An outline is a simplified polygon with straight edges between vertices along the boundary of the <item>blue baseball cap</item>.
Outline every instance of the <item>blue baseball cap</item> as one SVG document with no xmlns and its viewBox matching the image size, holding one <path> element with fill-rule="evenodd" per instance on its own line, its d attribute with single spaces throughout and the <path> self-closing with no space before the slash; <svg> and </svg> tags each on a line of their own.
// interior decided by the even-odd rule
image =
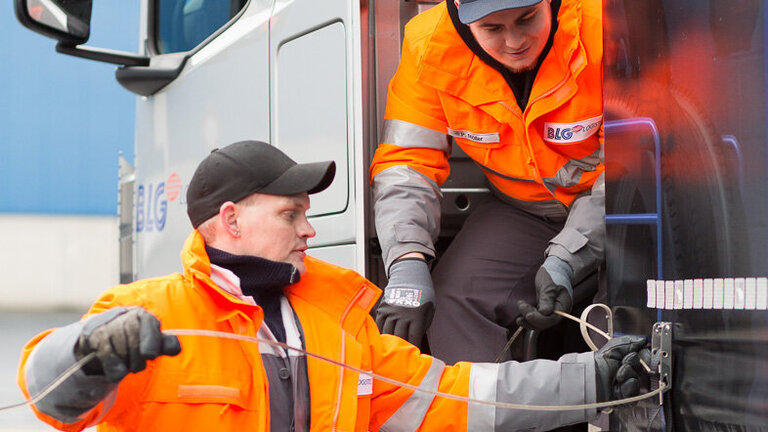
<svg viewBox="0 0 768 432">
<path fill-rule="evenodd" d="M 460 21 L 464 24 L 468 24 L 476 21 L 490 14 L 503 10 L 532 6 L 541 2 L 543 0 L 459 0 L 458 15 Z"/>
</svg>

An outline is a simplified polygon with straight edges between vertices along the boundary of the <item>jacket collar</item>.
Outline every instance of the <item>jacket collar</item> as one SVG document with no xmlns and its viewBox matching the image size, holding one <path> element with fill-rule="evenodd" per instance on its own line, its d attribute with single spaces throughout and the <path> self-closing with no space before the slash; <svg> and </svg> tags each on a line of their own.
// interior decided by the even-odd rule
<svg viewBox="0 0 768 432">
<path fill-rule="evenodd" d="M 359 312 L 349 313 L 354 309 L 367 314 L 371 309 L 380 295 L 380 290 L 356 272 L 329 264 L 307 255 L 305 262 L 307 270 L 299 282 L 286 288 L 285 293 L 289 299 L 299 298 L 313 305 L 323 304 L 323 311 L 338 322 L 352 318 L 355 326 L 362 318 Z M 198 281 L 211 295 L 216 302 L 224 305 L 224 307 L 253 310 L 256 306 L 236 298 L 218 286 L 211 278 L 211 264 L 205 249 L 205 243 L 199 231 L 195 230 L 187 237 L 181 253 L 181 257 L 187 277 Z"/>
<path fill-rule="evenodd" d="M 451 21 L 446 4 L 443 3 L 435 7 L 443 9 L 438 13 L 437 23 L 426 45 L 418 77 L 419 82 L 461 99 L 475 106 L 502 101 L 516 105 L 514 94 L 498 71 L 484 62 L 467 47 Z M 529 104 L 539 97 L 552 92 L 569 80 L 575 78 L 586 65 L 586 54 L 580 42 L 581 12 L 582 7 L 579 1 L 563 0 L 558 13 L 558 29 L 554 37 L 553 45 L 542 64 L 531 93 Z"/>
<path fill-rule="evenodd" d="M 245 300 L 241 300 L 216 284 L 211 277 L 211 265 L 210 260 L 205 249 L 205 244 L 202 236 L 198 230 L 194 230 L 187 238 L 181 252 L 181 258 L 184 269 L 185 275 L 188 279 L 195 280 L 199 286 L 206 290 L 214 301 L 223 309 L 233 312 L 237 310 L 242 310 L 248 313 L 253 313 L 257 306 Z M 227 317 L 232 313 L 226 313 Z"/>
</svg>

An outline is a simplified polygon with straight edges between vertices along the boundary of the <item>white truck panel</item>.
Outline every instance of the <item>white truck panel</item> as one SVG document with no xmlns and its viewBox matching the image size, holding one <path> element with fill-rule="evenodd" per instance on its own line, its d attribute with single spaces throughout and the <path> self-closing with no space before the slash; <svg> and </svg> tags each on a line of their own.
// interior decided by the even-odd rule
<svg viewBox="0 0 768 432">
<path fill-rule="evenodd" d="M 311 248 L 346 245 L 327 255 L 332 262 L 365 271 L 362 259 L 363 207 L 358 201 L 365 174 L 357 165 L 355 149 L 361 145 L 361 116 L 360 75 L 359 30 L 358 5 L 342 0 L 318 2 L 311 0 L 280 1 L 254 0 L 249 3 L 241 16 L 191 55 L 178 78 L 152 96 L 138 98 L 136 121 L 136 166 L 134 274 L 136 278 L 151 277 L 182 269 L 177 255 L 191 228 L 186 215 L 186 188 L 197 164 L 211 149 L 246 139 L 262 140 L 277 146 L 300 163 L 333 159 L 337 165 L 336 179 L 329 189 L 312 197 L 311 222 L 319 233 L 310 243 Z"/>
<path fill-rule="evenodd" d="M 185 191 L 194 170 L 200 160 L 214 148 L 245 139 L 269 141 L 269 61 L 269 13 L 272 7 L 271 0 L 250 1 L 242 16 L 221 34 L 191 56 L 179 77 L 152 97 L 138 97 L 136 121 L 136 166 L 135 275 L 139 278 L 155 276 L 181 269 L 178 253 L 191 228 L 186 213 Z M 177 188 L 168 188 L 169 182 L 173 173 L 178 176 Z"/>
<path fill-rule="evenodd" d="M 360 111 L 360 68 L 352 66 L 360 61 L 359 44 L 354 42 L 359 36 L 359 11 L 356 5 L 346 0 L 317 1 L 313 0 L 276 0 L 270 27 L 270 57 L 272 65 L 272 143 L 301 163 L 333 159 L 337 166 L 336 179 L 327 190 L 311 197 L 310 220 L 318 234 L 309 243 L 313 255 L 316 248 L 341 245 L 346 247 L 334 248 L 334 254 L 322 254 L 331 262 L 364 271 L 364 263 L 356 257 L 363 239 L 357 239 L 358 232 L 362 232 L 363 216 L 362 205 L 358 205 L 355 191 L 362 186 L 364 172 L 355 169 L 355 151 L 363 146 L 360 122 L 356 123 L 356 112 Z"/>
</svg>

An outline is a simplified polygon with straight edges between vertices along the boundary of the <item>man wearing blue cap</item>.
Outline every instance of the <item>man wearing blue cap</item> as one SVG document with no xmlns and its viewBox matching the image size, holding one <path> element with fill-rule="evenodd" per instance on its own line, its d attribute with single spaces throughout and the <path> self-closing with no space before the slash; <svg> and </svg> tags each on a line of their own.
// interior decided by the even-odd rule
<svg viewBox="0 0 768 432">
<path fill-rule="evenodd" d="M 574 299 L 573 287 L 595 271 L 604 256 L 603 115 L 602 78 L 602 6 L 599 0 L 448 0 L 415 17 L 406 27 L 400 65 L 390 84 L 381 141 L 371 166 L 376 227 L 389 280 L 376 320 L 381 329 L 420 345 L 426 332 L 433 355 L 446 361 L 493 361 L 505 345 L 509 329 L 518 326 L 545 330 L 561 319 L 554 311 L 570 312 Z M 453 141 L 483 170 L 493 197 L 474 210 L 452 243 L 430 272 L 436 253 L 434 243 L 439 234 L 441 186 L 449 174 L 448 158 Z"/>
</svg>

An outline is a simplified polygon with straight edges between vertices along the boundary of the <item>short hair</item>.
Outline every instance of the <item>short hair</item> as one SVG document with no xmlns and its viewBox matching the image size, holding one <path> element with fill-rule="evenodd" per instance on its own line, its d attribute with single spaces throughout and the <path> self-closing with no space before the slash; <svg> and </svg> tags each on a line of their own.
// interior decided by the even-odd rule
<svg viewBox="0 0 768 432">
<path fill-rule="evenodd" d="M 206 244 L 211 244 L 215 240 L 216 236 L 215 219 L 218 215 L 217 215 L 210 218 L 203 222 L 196 228 L 200 233 L 204 240 Z"/>
<path fill-rule="evenodd" d="M 215 224 L 215 218 L 219 216 L 216 214 L 203 222 L 196 228 L 202 236 L 206 244 L 212 243 L 215 239 L 217 235 L 217 232 Z M 234 204 L 241 207 L 248 207 L 254 205 L 258 200 L 261 194 L 257 193 L 249 195 Z"/>
</svg>

